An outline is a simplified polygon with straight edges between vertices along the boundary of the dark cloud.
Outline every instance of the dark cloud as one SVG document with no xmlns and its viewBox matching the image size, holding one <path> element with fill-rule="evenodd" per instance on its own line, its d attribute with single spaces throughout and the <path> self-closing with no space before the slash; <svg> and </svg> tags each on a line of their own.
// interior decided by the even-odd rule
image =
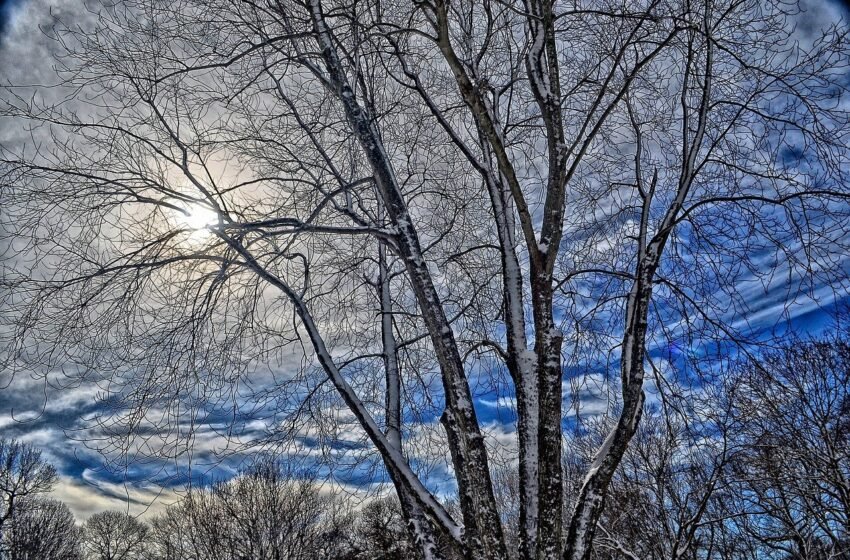
<svg viewBox="0 0 850 560">
<path fill-rule="evenodd" d="M 845 15 L 850 14 L 850 0 L 830 0 L 829 3 L 842 9 Z"/>
<path fill-rule="evenodd" d="M 26 0 L 0 0 L 0 42 L 2 42 L 7 29 L 10 24 L 16 10 Z"/>
</svg>

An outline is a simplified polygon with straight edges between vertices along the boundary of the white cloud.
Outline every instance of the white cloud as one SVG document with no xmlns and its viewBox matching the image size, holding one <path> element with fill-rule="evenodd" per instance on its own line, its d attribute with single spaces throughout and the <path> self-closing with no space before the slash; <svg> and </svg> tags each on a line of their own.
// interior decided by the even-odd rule
<svg viewBox="0 0 850 560">
<path fill-rule="evenodd" d="M 169 505 L 178 500 L 180 496 L 175 490 L 161 489 L 154 487 L 142 487 L 110 483 L 98 479 L 89 474 L 81 481 L 62 475 L 50 496 L 67 504 L 78 521 L 84 521 L 92 515 L 103 511 L 112 510 L 124 511 L 131 515 L 149 518 L 159 513 Z M 123 494 L 125 498 L 119 498 Z"/>
</svg>

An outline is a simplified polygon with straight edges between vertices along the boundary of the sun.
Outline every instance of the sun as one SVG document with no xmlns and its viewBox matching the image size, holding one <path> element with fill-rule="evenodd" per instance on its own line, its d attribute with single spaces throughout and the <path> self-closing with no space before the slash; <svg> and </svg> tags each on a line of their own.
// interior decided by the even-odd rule
<svg viewBox="0 0 850 560">
<path fill-rule="evenodd" d="M 204 229 L 212 225 L 216 225 L 218 222 L 218 214 L 210 209 L 201 206 L 197 206 L 192 208 L 188 209 L 188 214 L 184 216 L 185 225 L 190 229 Z"/>
<path fill-rule="evenodd" d="M 211 233 L 208 227 L 218 225 L 219 219 L 218 214 L 209 208 L 198 205 L 192 205 L 191 207 L 187 207 L 184 212 L 180 212 L 177 217 L 179 227 L 183 229 L 190 230 L 189 238 L 194 241 L 201 241 L 209 237 Z"/>
</svg>

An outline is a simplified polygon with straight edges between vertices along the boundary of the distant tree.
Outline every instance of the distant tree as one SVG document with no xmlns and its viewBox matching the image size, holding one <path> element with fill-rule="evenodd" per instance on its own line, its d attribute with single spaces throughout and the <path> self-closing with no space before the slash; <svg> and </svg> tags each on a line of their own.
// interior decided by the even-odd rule
<svg viewBox="0 0 850 560">
<path fill-rule="evenodd" d="M 12 440 L 0 439 L 0 504 L 0 536 L 5 532 L 8 521 L 14 516 L 19 505 L 24 501 L 38 494 L 49 492 L 53 487 L 57 479 L 56 469 L 42 458 L 42 452 L 30 444 Z"/>
<path fill-rule="evenodd" d="M 134 517 L 119 511 L 105 511 L 91 516 L 84 525 L 83 532 L 83 544 L 87 560 L 141 560 L 145 554 L 149 530 L 148 526 Z"/>
<path fill-rule="evenodd" d="M 410 538 L 410 534 L 405 526 L 405 521 L 402 510 L 397 498 L 380 498 L 372 500 L 357 512 L 354 527 L 354 540 L 356 544 L 357 552 L 352 558 L 359 560 L 388 560 L 397 559 L 416 560 L 421 558 L 421 551 L 417 549 L 415 542 Z"/>
<path fill-rule="evenodd" d="M 30 497 L 20 501 L 9 521 L 9 527 L 6 533 L 8 545 L 6 550 L 8 560 L 82 560 L 80 531 L 71 512 L 65 504 L 60 501 L 38 497 Z"/>
<path fill-rule="evenodd" d="M 162 560 L 203 560 L 209 558 L 232 560 L 247 558 L 254 560 L 275 560 L 283 558 L 290 560 L 336 558 L 348 551 L 348 527 L 351 520 L 343 503 L 325 492 L 310 478 L 298 478 L 274 461 L 263 460 L 232 480 L 216 483 L 205 489 L 194 489 L 180 502 L 152 521 L 151 543 L 153 556 Z"/>
<path fill-rule="evenodd" d="M 215 545 L 218 541 L 218 533 L 214 531 L 208 531 L 206 526 L 198 521 L 214 516 L 209 512 L 203 519 L 196 510 L 197 500 L 197 491 L 178 503 L 168 507 L 164 512 L 152 519 L 150 523 L 151 529 L 149 536 L 149 554 L 153 560 L 201 560 L 205 558 L 224 558 L 223 547 Z"/>
<path fill-rule="evenodd" d="M 850 557 L 850 342 L 841 335 L 816 340 L 793 342 L 778 350 L 743 364 L 729 382 L 734 395 L 736 421 L 741 425 L 737 444 L 742 448 L 733 464 L 739 490 L 733 494 L 737 513 L 734 527 L 742 539 L 756 543 L 759 557 L 805 559 Z"/>
</svg>

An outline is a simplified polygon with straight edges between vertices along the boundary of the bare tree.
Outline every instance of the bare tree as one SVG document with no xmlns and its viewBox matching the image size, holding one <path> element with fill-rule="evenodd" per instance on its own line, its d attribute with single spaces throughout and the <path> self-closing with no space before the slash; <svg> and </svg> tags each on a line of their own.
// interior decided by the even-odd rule
<svg viewBox="0 0 850 560">
<path fill-rule="evenodd" d="M 102 384 L 114 406 L 100 426 L 125 455 L 147 452 L 176 456 L 192 437 L 181 419 L 189 407 L 200 418 L 212 408 L 262 415 L 278 441 L 337 441 L 355 430 L 366 444 L 351 448 L 376 453 L 396 489 L 412 535 L 427 557 L 506 558 L 508 552 L 475 398 L 496 385 L 516 398 L 519 502 L 517 553 L 522 559 L 588 559 L 609 485 L 641 421 L 645 375 L 683 344 L 704 353 L 727 344 L 746 344 L 753 332 L 744 318 L 756 310 L 752 286 L 774 289 L 782 276 L 788 305 L 799 296 L 826 297 L 845 288 L 840 255 L 846 253 L 848 120 L 844 102 L 848 48 L 845 30 L 836 26 L 799 41 L 793 25 L 797 5 L 782 1 L 504 2 L 269 0 L 137 0 L 98 9 L 94 29 L 58 31 L 60 75 L 71 96 L 66 103 L 7 90 L 3 112 L 14 124 L 24 118 L 35 134 L 34 142 L 4 147 L 1 230 L 19 250 L 2 274 L 7 370 L 52 373 L 61 362 L 79 381 Z M 564 370 L 601 361 L 609 389 L 619 393 L 618 417 L 588 464 L 571 511 L 566 513 L 562 464 Z M 461 515 L 450 515 L 427 475 L 444 450 L 449 456 Z M 141 429 L 147 435 L 142 449 L 130 441 Z M 427 426 L 439 416 L 441 433 Z M 305 349 L 299 364 L 292 349 Z"/>
<path fill-rule="evenodd" d="M 155 558 L 163 560 L 201 560 L 207 558 L 230 560 L 249 558 L 257 560 L 349 558 L 352 551 L 346 529 L 353 519 L 348 507 L 309 478 L 299 478 L 274 461 L 262 460 L 232 480 L 216 483 L 207 489 L 194 489 L 181 501 L 153 520 L 152 544 Z"/>
<path fill-rule="evenodd" d="M 168 507 L 165 512 L 154 518 L 151 522 L 150 547 L 152 556 L 158 560 L 200 560 L 204 558 L 228 558 L 227 533 L 230 529 L 210 498 L 202 490 L 196 490 L 179 503 Z"/>
<path fill-rule="evenodd" d="M 53 487 L 57 479 L 57 474 L 55 468 L 44 460 L 40 450 L 27 443 L 20 442 L 13 440 L 0 439 L 0 494 L 2 494 L 2 513 L 0 513 L 0 539 L 2 537 L 10 520 L 14 518 L 19 507 L 27 500 L 39 494 L 49 492 Z"/>
<path fill-rule="evenodd" d="M 194 545 L 198 538 L 195 527 L 187 519 L 182 508 L 172 505 L 161 514 L 153 518 L 150 523 L 151 528 L 149 540 L 151 556 L 159 560 L 195 560 L 200 558 L 198 547 Z"/>
<path fill-rule="evenodd" d="M 30 497 L 20 501 L 9 521 L 9 528 L 5 535 L 6 543 L 4 558 L 11 560 L 82 560 L 80 541 L 80 531 L 71 512 L 63 502 L 39 497 Z"/>
<path fill-rule="evenodd" d="M 140 560 L 144 558 L 149 529 L 147 525 L 126 513 L 118 511 L 105 511 L 91 516 L 86 522 L 83 529 L 83 546 L 86 553 L 86 558 L 90 560 Z"/>
<path fill-rule="evenodd" d="M 723 502 L 732 488 L 729 464 L 734 454 L 734 432 L 727 402 L 713 390 L 710 395 L 689 394 L 686 401 L 671 411 L 654 406 L 644 412 L 644 419 L 612 480 L 609 490 L 609 506 L 603 511 L 594 543 L 595 558 L 615 558 L 669 560 L 715 558 L 727 515 Z M 580 488 L 582 471 L 593 456 L 594 450 L 609 431 L 610 420 L 598 418 L 587 422 L 582 431 L 568 440 L 567 476 L 570 498 L 574 497 Z"/>
<path fill-rule="evenodd" d="M 389 560 L 395 558 L 406 558 L 412 560 L 416 560 L 422 555 L 410 537 L 405 525 L 404 517 L 398 500 L 393 498 L 384 498 L 371 501 L 357 512 L 352 536 L 354 541 L 353 553 L 348 557 L 359 560 Z"/>
<path fill-rule="evenodd" d="M 741 367 L 732 381 L 736 414 L 741 425 L 739 444 L 744 448 L 734 463 L 734 474 L 738 482 L 735 502 L 739 523 L 734 527 L 742 539 L 755 539 L 761 557 L 818 558 L 841 558 L 850 553 L 850 415 L 850 345 L 842 338 L 834 337 L 812 341 L 798 341 Z"/>
</svg>

